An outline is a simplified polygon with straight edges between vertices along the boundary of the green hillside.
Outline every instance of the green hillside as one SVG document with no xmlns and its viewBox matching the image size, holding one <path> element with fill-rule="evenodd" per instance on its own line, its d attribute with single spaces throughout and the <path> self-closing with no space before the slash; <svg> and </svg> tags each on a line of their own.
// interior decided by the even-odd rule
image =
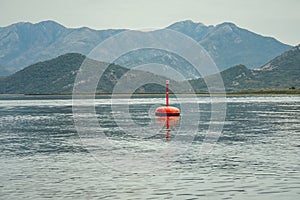
<svg viewBox="0 0 300 200">
<path fill-rule="evenodd" d="M 85 58 L 94 67 L 98 69 L 105 68 L 107 64 L 86 58 L 85 56 L 75 53 L 69 53 L 47 61 L 34 64 L 14 74 L 7 77 L 0 77 L 0 93 L 5 94 L 61 94 L 72 93 L 75 79 L 78 71 Z M 237 65 L 221 72 L 225 88 L 227 92 L 234 92 L 252 90 L 279 90 L 300 89 L 300 46 L 296 46 L 292 50 L 288 51 L 277 57 L 261 67 L 254 69 L 249 69 L 243 65 Z M 111 93 L 121 77 L 125 78 L 128 81 L 122 85 L 122 92 L 127 93 L 133 90 L 142 93 L 164 93 L 164 83 L 167 78 L 144 71 L 132 70 L 111 63 L 100 79 L 96 92 L 101 93 Z M 190 80 L 189 82 L 196 92 L 208 92 L 207 87 L 205 83 L 205 79 L 214 83 L 215 75 L 210 75 L 204 79 L 200 78 L 195 80 Z M 193 92 L 186 87 L 188 82 L 180 82 L 172 81 L 172 87 L 175 92 Z M 154 79 L 162 85 L 150 84 L 143 85 L 139 88 L 133 88 L 142 83 L 152 82 Z M 98 74 L 91 73 L 89 79 Z"/>
<path fill-rule="evenodd" d="M 298 89 L 300 88 L 300 44 L 292 49 L 275 58 L 266 64 L 261 67 L 254 69 L 249 69 L 243 65 L 238 65 L 230 68 L 221 72 L 221 74 L 227 92 L 232 92 L 250 90 L 288 90 L 293 88 Z M 200 78 L 200 79 L 190 81 L 193 86 L 197 92 L 201 92 L 205 91 L 205 84 L 204 79 Z M 214 79 L 215 75 L 210 76 L 205 78 L 209 80 Z"/>
<path fill-rule="evenodd" d="M 75 79 L 79 69 L 86 57 L 80 54 L 74 53 L 69 53 L 47 61 L 37 63 L 26 68 L 10 76 L 0 79 L 0 93 L 5 94 L 55 94 L 72 93 Z M 111 64 L 109 66 L 103 74 L 100 80 L 97 88 L 97 92 L 102 93 L 111 93 L 115 85 L 118 81 L 129 69 L 117 65 Z M 133 85 L 136 83 L 141 81 L 146 82 L 151 82 L 151 80 L 158 80 L 163 84 L 166 78 L 149 73 L 135 70 L 131 70 L 131 74 L 129 82 Z M 164 91 L 163 87 L 158 86 L 152 87 L 151 84 L 137 89 L 137 92 L 147 92 L 151 90 L 150 92 L 162 92 Z M 104 69 L 107 65 L 104 63 L 89 59 L 86 60 L 95 67 Z M 125 86 L 130 89 L 130 84 Z M 91 73 L 91 77 L 96 75 Z"/>
</svg>

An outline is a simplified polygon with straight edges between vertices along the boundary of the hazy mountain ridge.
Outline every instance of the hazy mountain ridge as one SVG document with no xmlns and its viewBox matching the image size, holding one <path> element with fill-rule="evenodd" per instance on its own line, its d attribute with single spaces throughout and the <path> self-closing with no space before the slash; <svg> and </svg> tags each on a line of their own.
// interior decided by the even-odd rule
<svg viewBox="0 0 300 200">
<path fill-rule="evenodd" d="M 87 55 L 94 47 L 107 38 L 125 30 L 120 29 L 114 30 L 94 30 L 86 27 L 80 28 L 67 28 L 53 21 L 46 21 L 35 24 L 27 23 L 18 23 L 5 27 L 0 27 L 0 63 L 2 75 L 20 70 L 26 66 L 41 61 L 51 59 L 63 54 L 72 52 Z M 272 38 L 264 37 L 259 35 L 238 27 L 231 23 L 225 23 L 215 26 L 206 26 L 200 23 L 195 23 L 191 21 L 183 21 L 172 24 L 166 28 L 178 31 L 187 35 L 199 42 L 209 53 L 215 61 L 221 71 L 237 64 L 245 64 L 248 68 L 260 66 L 292 47 L 284 44 Z M 192 79 L 193 71 L 188 71 L 189 65 L 183 65 L 182 70 L 187 71 L 187 75 Z M 169 64 L 168 59 L 160 58 L 154 55 L 154 61 L 160 61 L 165 64 Z M 140 62 L 140 57 L 133 57 L 131 63 Z M 174 64 L 179 66 L 183 63 L 181 62 Z"/>
<path fill-rule="evenodd" d="M 10 69 L 10 71 L 17 71 L 22 68 L 34 63 L 50 59 L 66 53 L 74 52 L 84 54 L 86 54 L 95 47 L 96 44 L 113 35 L 122 31 L 123 30 L 93 30 L 85 27 L 81 28 L 67 28 L 53 21 L 46 21 L 35 24 L 27 23 L 17 23 L 6 27 L 0 28 L 0 65 Z"/>
<path fill-rule="evenodd" d="M 206 26 L 201 23 L 195 23 L 189 20 L 187 21 L 179 22 L 169 26 L 169 28 L 183 33 L 191 37 L 200 43 L 209 53 L 214 60 L 221 71 L 229 67 L 240 64 L 243 64 L 250 68 L 261 66 L 270 60 L 291 48 L 291 46 L 282 43 L 273 38 L 260 35 L 239 27 L 232 23 L 227 22 L 214 26 Z"/>
</svg>

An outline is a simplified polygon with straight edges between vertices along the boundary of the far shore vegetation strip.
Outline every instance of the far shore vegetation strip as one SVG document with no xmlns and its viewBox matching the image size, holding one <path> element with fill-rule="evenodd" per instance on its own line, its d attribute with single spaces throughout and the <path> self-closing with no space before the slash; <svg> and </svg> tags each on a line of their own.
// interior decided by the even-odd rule
<svg viewBox="0 0 300 200">
<path fill-rule="evenodd" d="M 206 92 L 196 93 L 175 93 L 178 95 L 194 95 L 200 96 L 221 95 L 226 95 L 230 96 L 239 95 L 300 95 L 300 89 L 293 89 L 283 90 L 273 89 L 271 90 L 247 90 L 231 92 L 221 93 L 210 93 Z M 32 95 L 30 96 L 37 95 L 87 95 L 106 96 L 110 96 L 113 94 L 111 93 L 79 93 L 75 94 L 71 93 L 53 93 L 49 94 L 45 93 L 46 94 L 40 93 L 33 93 L 31 94 L 0 94 L 3 95 Z M 135 93 L 131 94 L 125 93 L 115 93 L 112 95 L 121 96 L 149 96 L 163 96 L 166 94 L 164 93 Z M 170 95 L 174 96 L 174 94 L 170 92 Z"/>
</svg>

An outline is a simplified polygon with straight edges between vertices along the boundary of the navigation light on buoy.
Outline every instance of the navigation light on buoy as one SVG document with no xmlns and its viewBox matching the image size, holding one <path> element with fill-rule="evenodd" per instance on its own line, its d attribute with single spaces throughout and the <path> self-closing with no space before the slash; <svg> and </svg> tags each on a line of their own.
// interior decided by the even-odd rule
<svg viewBox="0 0 300 200">
<path fill-rule="evenodd" d="M 155 115 L 158 116 L 179 116 L 180 114 L 180 110 L 178 108 L 171 106 L 169 106 L 169 80 L 166 80 L 166 106 L 160 107 L 157 108 L 155 112 Z"/>
</svg>

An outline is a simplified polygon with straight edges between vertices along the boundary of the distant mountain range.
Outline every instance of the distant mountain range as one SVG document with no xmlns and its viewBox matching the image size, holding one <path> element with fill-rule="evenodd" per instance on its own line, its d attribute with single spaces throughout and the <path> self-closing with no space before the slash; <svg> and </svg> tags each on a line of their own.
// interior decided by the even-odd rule
<svg viewBox="0 0 300 200">
<path fill-rule="evenodd" d="M 23 22 L 10 25 L 10 26 L 0 28 L 0 65 L 4 67 L 6 71 L 15 72 L 27 66 L 40 61 L 43 61 L 54 58 L 65 53 L 75 52 L 83 54 L 87 54 L 100 42 L 111 36 L 123 31 L 121 30 L 93 30 L 85 27 L 81 28 L 67 28 L 53 21 L 44 21 L 36 24 L 28 23 L 29 22 L 23 23 Z"/>
<path fill-rule="evenodd" d="M 47 61 L 37 63 L 25 68 L 14 74 L 0 79 L 0 93 L 13 94 L 54 94 L 71 93 L 73 89 L 75 78 L 80 67 L 86 56 L 76 53 L 69 53 Z M 260 67 L 252 69 L 248 69 L 245 65 L 238 65 L 225 70 L 221 72 L 226 91 L 235 91 L 259 89 L 277 89 L 300 88 L 300 45 L 299 45 L 273 59 Z M 129 81 L 136 81 L 142 83 L 153 80 L 157 80 L 163 84 L 166 78 L 147 72 L 135 70 L 131 70 L 132 74 L 129 76 L 125 74 L 130 70 L 112 63 L 99 81 L 97 92 L 104 93 L 111 93 L 114 86 L 124 74 Z M 208 92 L 203 78 L 189 81 L 196 92 Z M 164 88 L 160 86 L 148 84 L 138 89 L 137 92 L 164 92 Z M 172 81 L 172 88 L 180 92 L 187 92 L 184 87 L 184 82 L 180 82 Z M 89 60 L 95 67 L 103 68 L 106 64 L 101 62 Z M 214 79 L 214 75 L 209 75 L 206 79 Z"/>
<path fill-rule="evenodd" d="M 27 23 L 18 23 L 5 27 L 0 27 L 0 75 L 9 75 L 32 64 L 54 58 L 60 55 L 73 52 L 87 55 L 94 47 L 107 38 L 123 31 L 123 29 L 115 30 L 94 30 L 86 27 L 80 28 L 67 28 L 53 21 L 46 21 L 35 24 Z M 288 50 L 292 47 L 282 43 L 271 37 L 265 37 L 241 28 L 231 23 L 224 23 L 214 26 L 206 26 L 200 23 L 195 23 L 191 21 L 182 21 L 171 25 L 166 28 L 178 31 L 187 35 L 195 40 L 204 47 L 215 61 L 220 70 L 224 70 L 239 64 L 243 64 L 250 68 L 261 66 L 270 60 Z M 149 51 L 131 57 L 130 62 L 123 62 L 121 66 L 129 68 L 134 64 L 147 61 L 153 61 L 164 64 L 174 66 L 180 66 L 182 71 L 186 72 L 188 78 L 195 78 L 200 76 L 194 74 L 194 72 L 187 64 L 180 60 L 161 54 L 156 54 L 143 60 L 143 56 L 149 55 Z"/>
<path fill-rule="evenodd" d="M 215 26 L 206 26 L 200 23 L 195 23 L 189 20 L 187 21 L 178 22 L 168 27 L 169 28 L 185 34 L 191 37 L 200 43 L 209 53 L 214 60 L 221 71 L 230 67 L 241 64 L 245 65 L 249 68 L 259 67 L 287 50 L 291 49 L 292 46 L 286 45 L 271 37 L 266 37 L 249 31 L 245 29 L 240 28 L 234 24 L 226 22 Z"/>
</svg>

